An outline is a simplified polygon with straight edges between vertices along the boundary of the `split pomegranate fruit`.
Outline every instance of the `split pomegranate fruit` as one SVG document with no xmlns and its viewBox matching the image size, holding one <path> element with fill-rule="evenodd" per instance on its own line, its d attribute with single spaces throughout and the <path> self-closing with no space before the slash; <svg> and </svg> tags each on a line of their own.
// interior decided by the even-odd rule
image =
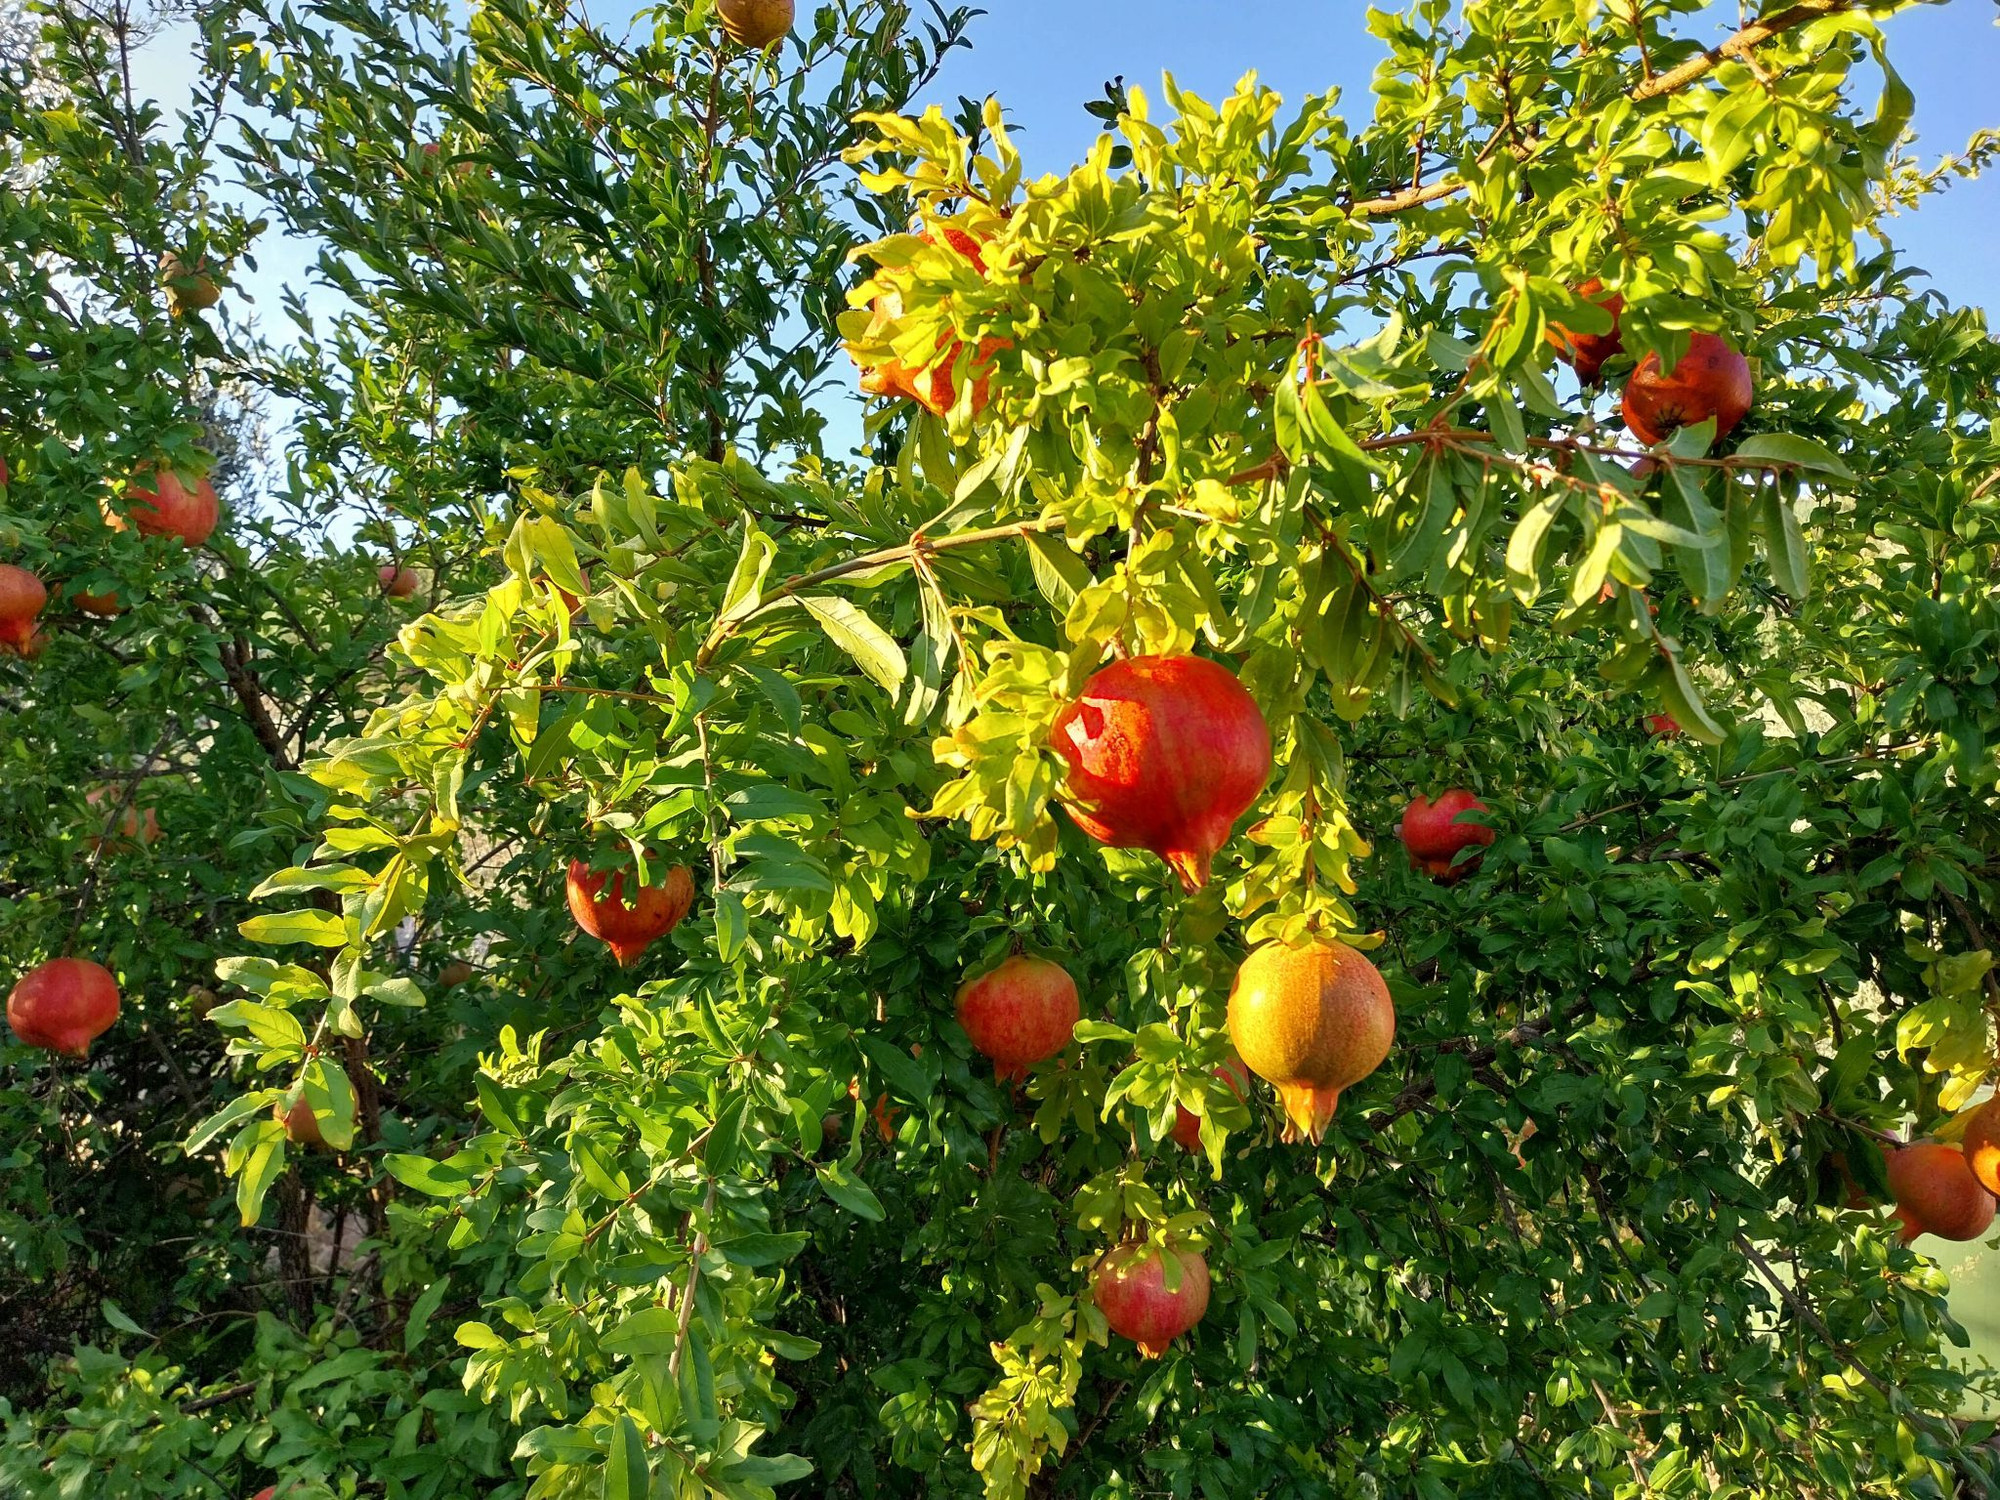
<svg viewBox="0 0 2000 1500">
<path fill-rule="evenodd" d="M 1454 788 L 1444 792 L 1434 801 L 1420 794 L 1404 811 L 1399 832 L 1413 865 L 1442 884 L 1453 885 L 1476 870 L 1482 857 L 1477 855 L 1460 863 L 1457 858 L 1462 850 L 1490 848 L 1498 836 L 1493 828 L 1462 819 L 1465 813 L 1484 814 L 1489 808 L 1469 790 Z"/>
<path fill-rule="evenodd" d="M 0 654 L 29 655 L 36 635 L 38 616 L 47 603 L 48 593 L 40 578 L 28 570 L 13 564 L 0 564 Z"/>
<path fill-rule="evenodd" d="M 1341 1090 L 1369 1076 L 1386 1059 L 1395 1035 L 1395 1011 L 1387 986 L 1376 967 L 1361 952 L 1337 940 L 1314 937 L 1298 948 L 1274 941 L 1254 950 L 1238 969 L 1228 1002 L 1227 1025 L 1235 1049 L 1248 1068 L 1277 1087 L 1287 1118 L 1284 1139 L 1320 1141 L 1336 1109 Z"/>
<path fill-rule="evenodd" d="M 998 1082 L 1025 1078 L 1030 1068 L 1058 1054 L 1068 1045 L 1080 1016 L 1080 1001 L 1074 980 L 1061 965 L 1035 955 L 1011 955 L 994 968 L 962 983 L 955 997 L 956 1017 L 977 1050 L 994 1062 Z"/>
<path fill-rule="evenodd" d="M 1205 1258 L 1196 1251 L 1177 1247 L 1165 1252 L 1143 1241 L 1117 1245 L 1098 1260 L 1091 1273 L 1091 1296 L 1113 1331 L 1133 1341 L 1146 1358 L 1159 1358 L 1175 1339 L 1198 1324 L 1206 1312 L 1210 1295 L 1210 1276 Z M 1174 1284 L 1168 1285 L 1170 1260 Z"/>
<path fill-rule="evenodd" d="M 1906 1245 L 1927 1232 L 1947 1240 L 1971 1241 L 1984 1235 L 1995 1218 L 1996 1200 L 1975 1175 L 1964 1150 L 1939 1143 L 1919 1142 L 1887 1152 L 1887 1175 L 1898 1217 L 1902 1222 L 1901 1238 Z"/>
<path fill-rule="evenodd" d="M 1200 1149 L 1200 1131 L 1202 1118 L 1182 1105 L 1176 1104 L 1176 1121 L 1171 1131 L 1171 1138 L 1185 1149 L 1196 1152 Z M 1224 1081 L 1238 1098 L 1245 1099 L 1249 1098 L 1250 1084 L 1249 1073 L 1239 1058 L 1231 1057 L 1213 1069 L 1213 1076 Z"/>
<path fill-rule="evenodd" d="M 188 548 L 199 548 L 215 530 L 220 518 L 219 497 L 206 478 L 182 476 L 168 469 L 142 470 L 128 484 L 124 514 L 107 501 L 103 513 L 112 530 L 123 531 L 129 525 L 145 536 L 178 537 Z"/>
<path fill-rule="evenodd" d="M 651 943 L 671 932 L 688 913 L 695 894 L 691 872 L 682 865 L 669 870 L 659 885 L 637 887 L 629 903 L 626 898 L 628 871 L 593 872 L 586 861 L 572 859 L 567 878 L 567 898 L 572 915 L 582 931 L 607 943 L 621 967 L 634 963 Z"/>
<path fill-rule="evenodd" d="M 1068 813 L 1085 833 L 1107 846 L 1147 848 L 1167 861 L 1190 894 L 1207 884 L 1214 855 L 1228 839 L 1236 821 L 1260 796 L 1271 770 L 1271 733 L 1257 704 L 1229 669 L 1206 657 L 1185 655 L 1137 657 L 1114 663 L 1093 675 L 1055 723 L 1052 740 L 1068 771 Z"/>
<path fill-rule="evenodd" d="M 1717 442 L 1729 434 L 1750 410 L 1754 399 L 1754 383 L 1747 359 L 1714 333 L 1694 332 L 1687 351 L 1670 374 L 1664 371 L 1658 353 L 1646 355 L 1626 385 L 1622 406 L 1625 423 L 1637 440 L 1648 447 L 1664 442 L 1679 429 L 1713 419 Z"/>
<path fill-rule="evenodd" d="M 93 961 L 61 957 L 42 964 L 22 978 L 11 991 L 7 1004 L 8 1025 L 22 1043 L 77 1058 L 86 1058 L 92 1041 L 115 1023 L 120 1011 L 120 994 L 111 972 Z"/>
<path fill-rule="evenodd" d="M 1612 316 L 1612 326 L 1607 333 L 1595 334 L 1577 333 L 1558 323 L 1550 323 L 1547 336 L 1558 352 L 1558 357 L 1572 366 L 1582 384 L 1589 386 L 1599 384 L 1603 363 L 1624 350 L 1619 324 L 1625 299 L 1618 293 L 1599 296 L 1603 289 L 1601 281 L 1591 277 L 1574 288 L 1577 294 L 1588 299 Z"/>
</svg>

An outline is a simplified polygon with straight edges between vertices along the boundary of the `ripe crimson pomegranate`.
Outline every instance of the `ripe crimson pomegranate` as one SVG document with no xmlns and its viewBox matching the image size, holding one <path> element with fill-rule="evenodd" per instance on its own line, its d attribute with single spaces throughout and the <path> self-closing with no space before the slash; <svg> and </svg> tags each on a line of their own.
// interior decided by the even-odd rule
<svg viewBox="0 0 2000 1500">
<path fill-rule="evenodd" d="M 420 584 L 418 576 L 413 570 L 393 564 L 384 564 L 377 569 L 378 577 L 383 593 L 391 598 L 402 599 L 414 596 L 418 591 Z"/>
<path fill-rule="evenodd" d="M 199 548 L 213 532 L 220 518 L 220 500 L 206 478 L 177 475 L 171 470 L 144 470 L 128 483 L 125 515 L 107 502 L 104 514 L 112 529 L 122 531 L 130 524 L 144 536 L 177 536 L 190 548 Z"/>
<path fill-rule="evenodd" d="M 1273 942 L 1254 950 L 1239 967 L 1228 1002 L 1228 1029 L 1238 1054 L 1251 1070 L 1277 1087 L 1289 1121 L 1284 1139 L 1320 1141 L 1335 1111 L 1341 1090 L 1371 1075 L 1386 1057 L 1395 1037 L 1395 1011 L 1386 985 L 1376 967 L 1359 951 L 1337 940 L 1314 938 L 1299 948 Z"/>
<path fill-rule="evenodd" d="M 1165 1252 L 1145 1242 L 1131 1242 L 1115 1247 L 1100 1258 L 1091 1273 L 1091 1296 L 1113 1331 L 1133 1341 L 1146 1358 L 1159 1358 L 1175 1339 L 1198 1324 L 1206 1312 L 1210 1295 L 1210 1277 L 1205 1258 L 1195 1251 L 1177 1247 Z M 1176 1283 L 1170 1290 L 1167 1284 L 1169 1256 L 1176 1267 Z"/>
<path fill-rule="evenodd" d="M 1901 1238 L 1906 1245 L 1926 1232 L 1948 1240 L 1967 1241 L 1981 1237 L 1993 1223 L 1996 1207 L 1995 1196 L 1980 1184 L 1961 1149 L 1940 1143 L 1919 1142 L 1887 1152 L 1887 1175 L 1902 1227 Z"/>
<path fill-rule="evenodd" d="M 691 872 L 682 865 L 669 870 L 659 885 L 639 887 L 630 903 L 625 899 L 627 871 L 593 872 L 584 860 L 572 860 L 567 877 L 567 902 L 578 925 L 585 933 L 608 943 L 621 967 L 634 963 L 652 942 L 670 933 L 688 913 L 695 894 Z"/>
<path fill-rule="evenodd" d="M 317 1117 L 302 1093 L 287 1111 L 281 1100 L 273 1106 L 273 1117 L 283 1123 L 288 1140 L 297 1145 L 312 1147 L 324 1146 L 325 1142 Z"/>
<path fill-rule="evenodd" d="M 2000 1194 L 2000 1095 L 1979 1106 L 1969 1119 L 1962 1143 L 1963 1154 L 1973 1175 L 1989 1193 Z"/>
<path fill-rule="evenodd" d="M 1072 977 L 1060 965 L 1043 958 L 1022 954 L 1010 956 L 992 969 L 963 983 L 955 996 L 956 1017 L 978 1051 L 994 1061 L 998 1081 L 1025 1078 L 1031 1067 L 1056 1055 L 1068 1044 L 1081 1013 L 1078 992 Z"/>
<path fill-rule="evenodd" d="M 276 1485 L 264 1487 L 264 1489 L 253 1495 L 252 1500 L 274 1500 L 276 1492 Z"/>
<path fill-rule="evenodd" d="M 46 962 L 23 977 L 12 990 L 6 1007 L 9 1026 L 22 1043 L 78 1058 L 87 1057 L 90 1043 L 116 1021 L 120 1008 L 119 992 L 112 974 L 96 962 L 71 958 L 60 958 Z"/>
<path fill-rule="evenodd" d="M 1664 373 L 1658 353 L 1646 355 L 1627 384 L 1621 406 L 1627 426 L 1638 441 L 1647 446 L 1659 445 L 1680 428 L 1715 419 L 1717 442 L 1734 429 L 1753 406 L 1754 386 L 1748 361 L 1719 336 L 1699 332 L 1692 335 L 1688 351 L 1670 374 Z"/>
<path fill-rule="evenodd" d="M 1621 293 L 1598 296 L 1602 289 L 1602 281 L 1593 277 L 1577 285 L 1574 290 L 1611 315 L 1612 326 L 1609 332 L 1600 334 L 1577 333 L 1560 324 L 1550 322 L 1547 336 L 1558 352 L 1559 357 L 1574 368 L 1582 385 L 1595 385 L 1600 381 L 1602 364 L 1623 350 L 1619 321 L 1624 303 Z"/>
<path fill-rule="evenodd" d="M 0 457 L 0 488 L 4 488 L 11 483 L 11 472 L 5 457 Z"/>
<path fill-rule="evenodd" d="M 91 594 L 78 591 L 71 594 L 71 602 L 84 613 L 103 618 L 114 617 L 121 613 L 123 607 L 116 592 L 112 591 L 101 594 Z"/>
<path fill-rule="evenodd" d="M 35 574 L 16 565 L 0 563 L 0 653 L 27 656 L 36 633 L 37 618 L 49 599 L 46 587 Z"/>
<path fill-rule="evenodd" d="M 724 32 L 739 45 L 759 50 L 769 47 L 791 31 L 795 17 L 795 0 L 717 0 L 717 15 Z"/>
<path fill-rule="evenodd" d="M 1055 723 L 1052 741 L 1068 767 L 1068 812 L 1085 834 L 1113 847 L 1144 847 L 1166 859 L 1190 893 L 1206 885 L 1215 852 L 1228 840 L 1234 824 L 1260 795 L 1272 769 L 1269 729 L 1255 701 L 1228 668 L 1201 656 L 1135 657 L 1109 666 L 1093 675 Z"/>
<path fill-rule="evenodd" d="M 1200 1135 L 1201 1117 L 1183 1106 L 1176 1104 L 1176 1120 L 1171 1132 L 1171 1138 L 1185 1149 L 1195 1151 L 1200 1150 Z M 1223 1080 L 1239 1098 L 1248 1098 L 1250 1090 L 1249 1073 L 1239 1058 L 1231 1056 L 1213 1070 L 1213 1076 Z"/>
<path fill-rule="evenodd" d="M 1468 790 L 1456 788 L 1444 792 L 1434 801 L 1420 794 L 1406 809 L 1400 824 L 1400 835 L 1413 865 L 1440 883 L 1450 885 L 1473 873 L 1480 862 L 1480 856 L 1455 864 L 1460 850 L 1490 847 L 1497 837 L 1495 829 L 1462 819 L 1463 813 L 1486 814 L 1488 807 Z"/>
<path fill-rule="evenodd" d="M 1650 735 L 1655 738 L 1670 739 L 1680 737 L 1684 732 L 1677 720 L 1669 713 L 1650 713 L 1645 716 L 1645 722 Z"/>
</svg>

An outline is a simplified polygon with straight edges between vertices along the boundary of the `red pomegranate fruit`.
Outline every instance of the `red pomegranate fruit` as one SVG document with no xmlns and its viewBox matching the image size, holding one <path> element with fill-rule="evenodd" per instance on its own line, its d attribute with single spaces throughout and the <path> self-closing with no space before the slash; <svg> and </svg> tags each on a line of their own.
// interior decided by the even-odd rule
<svg viewBox="0 0 2000 1500">
<path fill-rule="evenodd" d="M 962 983 L 955 997 L 956 1017 L 977 1050 L 995 1063 L 997 1080 L 1003 1082 L 1026 1077 L 1030 1068 L 1058 1054 L 1068 1045 L 1081 1013 L 1076 983 L 1064 968 L 1048 959 L 1021 954 L 1008 957 L 994 968 Z"/>
<path fill-rule="evenodd" d="M 1456 862 L 1461 850 L 1491 847 L 1497 836 L 1495 829 L 1463 818 L 1464 813 L 1485 814 L 1489 808 L 1470 791 L 1456 788 L 1443 792 L 1435 801 L 1420 795 L 1404 811 L 1399 832 L 1413 865 L 1440 883 L 1450 885 L 1473 873 L 1480 862 L 1479 855 L 1460 863 Z"/>
<path fill-rule="evenodd" d="M 1753 379 L 1747 359 L 1716 334 L 1693 333 L 1687 352 L 1670 374 L 1663 371 L 1658 353 L 1645 356 L 1624 389 L 1622 410 L 1628 428 L 1639 442 L 1650 447 L 1665 441 L 1681 428 L 1714 418 L 1717 442 L 1728 435 L 1750 410 L 1754 399 Z"/>
<path fill-rule="evenodd" d="M 1901 1238 L 1906 1245 L 1925 1233 L 1956 1241 L 1972 1241 L 1984 1235 L 1995 1218 L 1996 1200 L 1974 1174 L 1963 1149 L 1938 1143 L 1921 1142 L 1887 1151 L 1887 1175 L 1898 1217 L 1902 1222 Z"/>
<path fill-rule="evenodd" d="M 1175 1123 L 1171 1132 L 1172 1139 L 1186 1150 L 1196 1151 L 1200 1150 L 1200 1137 L 1201 1117 L 1177 1103 Z M 1224 1081 L 1238 1098 L 1248 1098 L 1250 1090 L 1249 1073 L 1239 1058 L 1231 1057 L 1213 1069 L 1213 1076 Z"/>
<path fill-rule="evenodd" d="M 47 588 L 35 574 L 14 564 L 0 564 L 0 654 L 28 655 L 36 633 L 38 616 L 47 603 Z"/>
<path fill-rule="evenodd" d="M 288 1111 L 281 1101 L 273 1106 L 273 1116 L 284 1125 L 287 1138 L 292 1144 L 311 1147 L 323 1147 L 325 1142 L 316 1114 L 302 1093 Z"/>
<path fill-rule="evenodd" d="M 83 613 L 102 618 L 112 618 L 122 613 L 123 606 L 116 591 L 110 591 L 100 594 L 94 594 L 78 591 L 71 594 L 71 602 Z"/>
<path fill-rule="evenodd" d="M 1602 283 L 1596 278 L 1590 278 L 1573 289 L 1611 315 L 1612 325 L 1608 333 L 1594 334 L 1577 333 L 1558 323 L 1549 323 L 1547 336 L 1558 352 L 1558 357 L 1573 367 L 1581 383 L 1588 386 L 1599 384 L 1603 363 L 1624 350 L 1619 322 L 1624 302 L 1623 295 L 1615 292 L 1601 297 Z"/>
<path fill-rule="evenodd" d="M 572 859 L 567 878 L 567 901 L 580 930 L 607 943 L 621 967 L 634 963 L 652 942 L 670 933 L 688 913 L 695 895 L 691 872 L 682 865 L 669 870 L 659 885 L 638 887 L 630 903 L 626 899 L 627 871 L 593 872 L 585 861 Z"/>
<path fill-rule="evenodd" d="M 1201 889 L 1208 880 L 1214 855 L 1228 839 L 1236 820 L 1257 800 L 1271 772 L 1271 741 L 1268 726 L 1254 699 L 1227 668 L 1202 656 L 1138 657 L 1111 664 L 1088 679 L 1078 700 L 1065 708 L 1055 723 L 1052 742 L 1068 768 L 1068 812 L 1084 833 L 1109 846 L 1146 848 L 1168 861 L 1189 893 Z"/>
<path fill-rule="evenodd" d="M 1210 1276 L 1205 1258 L 1195 1251 L 1176 1247 L 1165 1252 L 1148 1243 L 1132 1242 L 1115 1247 L 1100 1258 L 1091 1272 L 1091 1296 L 1113 1331 L 1133 1341 L 1146 1358 L 1159 1358 L 1175 1339 L 1198 1324 L 1206 1312 L 1210 1296 Z M 1168 1288 L 1169 1259 L 1173 1262 L 1175 1284 Z"/>
<path fill-rule="evenodd" d="M 1650 713 L 1645 716 L 1645 723 L 1650 736 L 1654 738 L 1669 739 L 1680 737 L 1684 732 L 1681 725 L 1670 713 Z"/>
<path fill-rule="evenodd" d="M 22 1043 L 77 1058 L 87 1058 L 90 1043 L 115 1023 L 120 1011 L 120 996 L 112 973 L 93 961 L 61 957 L 42 964 L 18 981 L 6 1002 L 9 1026 Z"/>
<path fill-rule="evenodd" d="M 414 596 L 418 591 L 420 584 L 418 576 L 413 570 L 393 564 L 383 564 L 377 571 L 382 592 L 390 598 L 404 599 Z"/>
<path fill-rule="evenodd" d="M 88 836 L 87 841 L 92 848 L 116 848 L 121 841 L 126 844 L 134 842 L 149 846 L 158 840 L 160 830 L 154 808 L 127 803 L 118 817 L 118 837 L 110 838 L 105 835 L 101 819 L 98 825 L 98 831 Z M 109 796 L 113 795 L 112 788 L 99 786 L 86 793 L 86 806 L 99 810 Z"/>
<path fill-rule="evenodd" d="M 1374 1073 L 1388 1054 L 1395 1035 L 1395 1012 L 1387 986 L 1376 967 L 1359 951 L 1337 940 L 1313 938 L 1298 948 L 1274 941 L 1254 950 L 1239 967 L 1228 1002 L 1227 1023 L 1232 1042 L 1246 1066 L 1277 1087 L 1288 1121 L 1284 1139 L 1320 1141 L 1337 1107 L 1340 1091 Z"/>
<path fill-rule="evenodd" d="M 125 515 L 107 502 L 104 517 L 114 530 L 126 530 L 128 523 L 143 535 L 178 538 L 189 548 L 199 548 L 214 531 L 220 519 L 220 499 L 206 478 L 182 476 L 168 469 L 143 470 L 128 483 Z"/>
<path fill-rule="evenodd" d="M 937 416 L 944 416 L 957 404 L 956 370 L 965 342 L 947 332 L 940 335 L 928 358 L 914 368 L 893 357 L 877 365 L 862 365 L 860 387 L 866 394 L 911 399 Z M 981 240 L 948 222 L 926 229 L 918 236 L 927 244 L 946 246 L 984 275 L 986 268 Z M 1006 339 L 982 339 L 972 363 L 971 401 L 975 417 L 985 409 L 989 399 L 991 361 L 996 354 L 1011 345 Z M 877 340 L 905 315 L 901 292 L 891 288 L 876 297 L 871 305 L 866 337 Z"/>
</svg>

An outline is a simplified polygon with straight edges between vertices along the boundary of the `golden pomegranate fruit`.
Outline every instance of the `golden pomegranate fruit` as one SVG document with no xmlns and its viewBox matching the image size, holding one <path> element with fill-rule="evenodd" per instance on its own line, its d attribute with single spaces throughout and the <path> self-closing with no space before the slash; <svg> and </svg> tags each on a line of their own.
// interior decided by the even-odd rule
<svg viewBox="0 0 2000 1500">
<path fill-rule="evenodd" d="M 718 0 L 717 13 L 722 28 L 731 40 L 742 46 L 762 50 L 785 37 L 792 29 L 795 19 L 795 0 Z"/>
<path fill-rule="evenodd" d="M 1337 940 L 1314 938 L 1298 948 L 1272 942 L 1252 952 L 1238 969 L 1228 1003 L 1228 1030 L 1243 1063 L 1277 1088 L 1289 1121 L 1284 1139 L 1320 1141 L 1336 1109 L 1341 1090 L 1369 1076 L 1386 1058 L 1395 1037 L 1395 1012 L 1387 986 L 1376 967 L 1359 951 Z"/>
<path fill-rule="evenodd" d="M 302 1093 L 287 1111 L 281 1100 L 273 1106 L 273 1117 L 284 1125 L 287 1139 L 295 1145 L 319 1147 L 325 1144 L 322 1131 L 313 1109 Z"/>
</svg>

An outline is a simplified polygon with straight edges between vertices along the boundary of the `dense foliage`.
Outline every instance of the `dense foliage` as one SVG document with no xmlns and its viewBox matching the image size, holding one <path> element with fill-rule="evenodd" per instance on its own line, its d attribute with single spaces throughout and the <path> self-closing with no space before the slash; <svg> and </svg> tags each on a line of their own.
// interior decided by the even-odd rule
<svg viewBox="0 0 2000 1500">
<path fill-rule="evenodd" d="M 128 92 L 126 13 L 59 6 L 0 92 L 0 548 L 51 581 L 42 655 L 0 659 L 0 909 L 7 978 L 68 951 L 114 968 L 126 1007 L 83 1064 L 9 1047 L 0 1212 L 14 1340 L 0 1369 L 0 1487 L 28 1495 L 772 1495 L 1933 1495 L 1993 1493 L 1991 1424 L 1956 1417 L 1994 1383 L 1956 1368 L 1944 1277 L 1883 1211 L 1886 1144 L 1959 1130 L 1994 1058 L 2000 874 L 2000 447 L 1991 431 L 2000 345 L 1896 258 L 1884 220 L 1940 180 L 1902 154 L 1911 103 L 1884 44 L 1899 4 L 1806 0 L 1737 29 L 1734 6 L 1432 0 L 1369 22 L 1385 54 L 1368 120 L 1244 84 L 1224 101 L 1114 87 L 1088 161 L 1029 181 L 999 108 L 913 111 L 973 15 L 841 0 L 761 56 L 725 42 L 708 0 L 666 5 L 614 36 L 565 8 L 486 0 L 461 31 L 442 5 L 206 8 L 204 93 L 171 125 Z M 1054 726 L 1106 662 L 1194 651 L 1230 667 L 1269 724 L 1275 770 L 1203 884 L 1077 830 Z M 1395 999 L 1396 1043 L 1313 1143 L 1285 1141 L 1269 1087 L 1220 1076 L 1232 975 L 1253 948 L 1334 936 L 1368 951 Z M 1023 952 L 1074 975 L 1084 1017 L 1061 1054 L 1004 1083 L 953 1016 L 962 981 Z M 294 430 L 280 480 L 239 459 L 227 524 L 200 550 L 102 525 L 146 466 L 252 452 L 257 399 L 279 399 Z M 1110 1330 L 1088 1287 L 1103 1253 L 1139 1241 L 1206 1257 L 1207 1314 L 1153 1361 Z M 1700 332 L 1750 356 L 1755 402 L 1731 432 L 1697 420 L 1649 452 L 1618 397 L 1650 354 L 1672 369 Z M 649 882 L 692 871 L 692 912 L 626 968 L 572 920 L 564 879 L 590 866 Z M 272 232 L 321 247 L 283 350 L 245 330 L 227 277 Z M 1471 788 L 1495 834 L 1475 868 L 1420 869 L 1394 842 L 1413 796 Z M 866 462 L 827 451 L 851 356 L 874 402 Z M 1603 288 L 1624 299 L 1600 388 L 1558 358 L 1612 329 Z M 122 614 L 85 617 L 76 591 L 118 593 Z"/>
</svg>

